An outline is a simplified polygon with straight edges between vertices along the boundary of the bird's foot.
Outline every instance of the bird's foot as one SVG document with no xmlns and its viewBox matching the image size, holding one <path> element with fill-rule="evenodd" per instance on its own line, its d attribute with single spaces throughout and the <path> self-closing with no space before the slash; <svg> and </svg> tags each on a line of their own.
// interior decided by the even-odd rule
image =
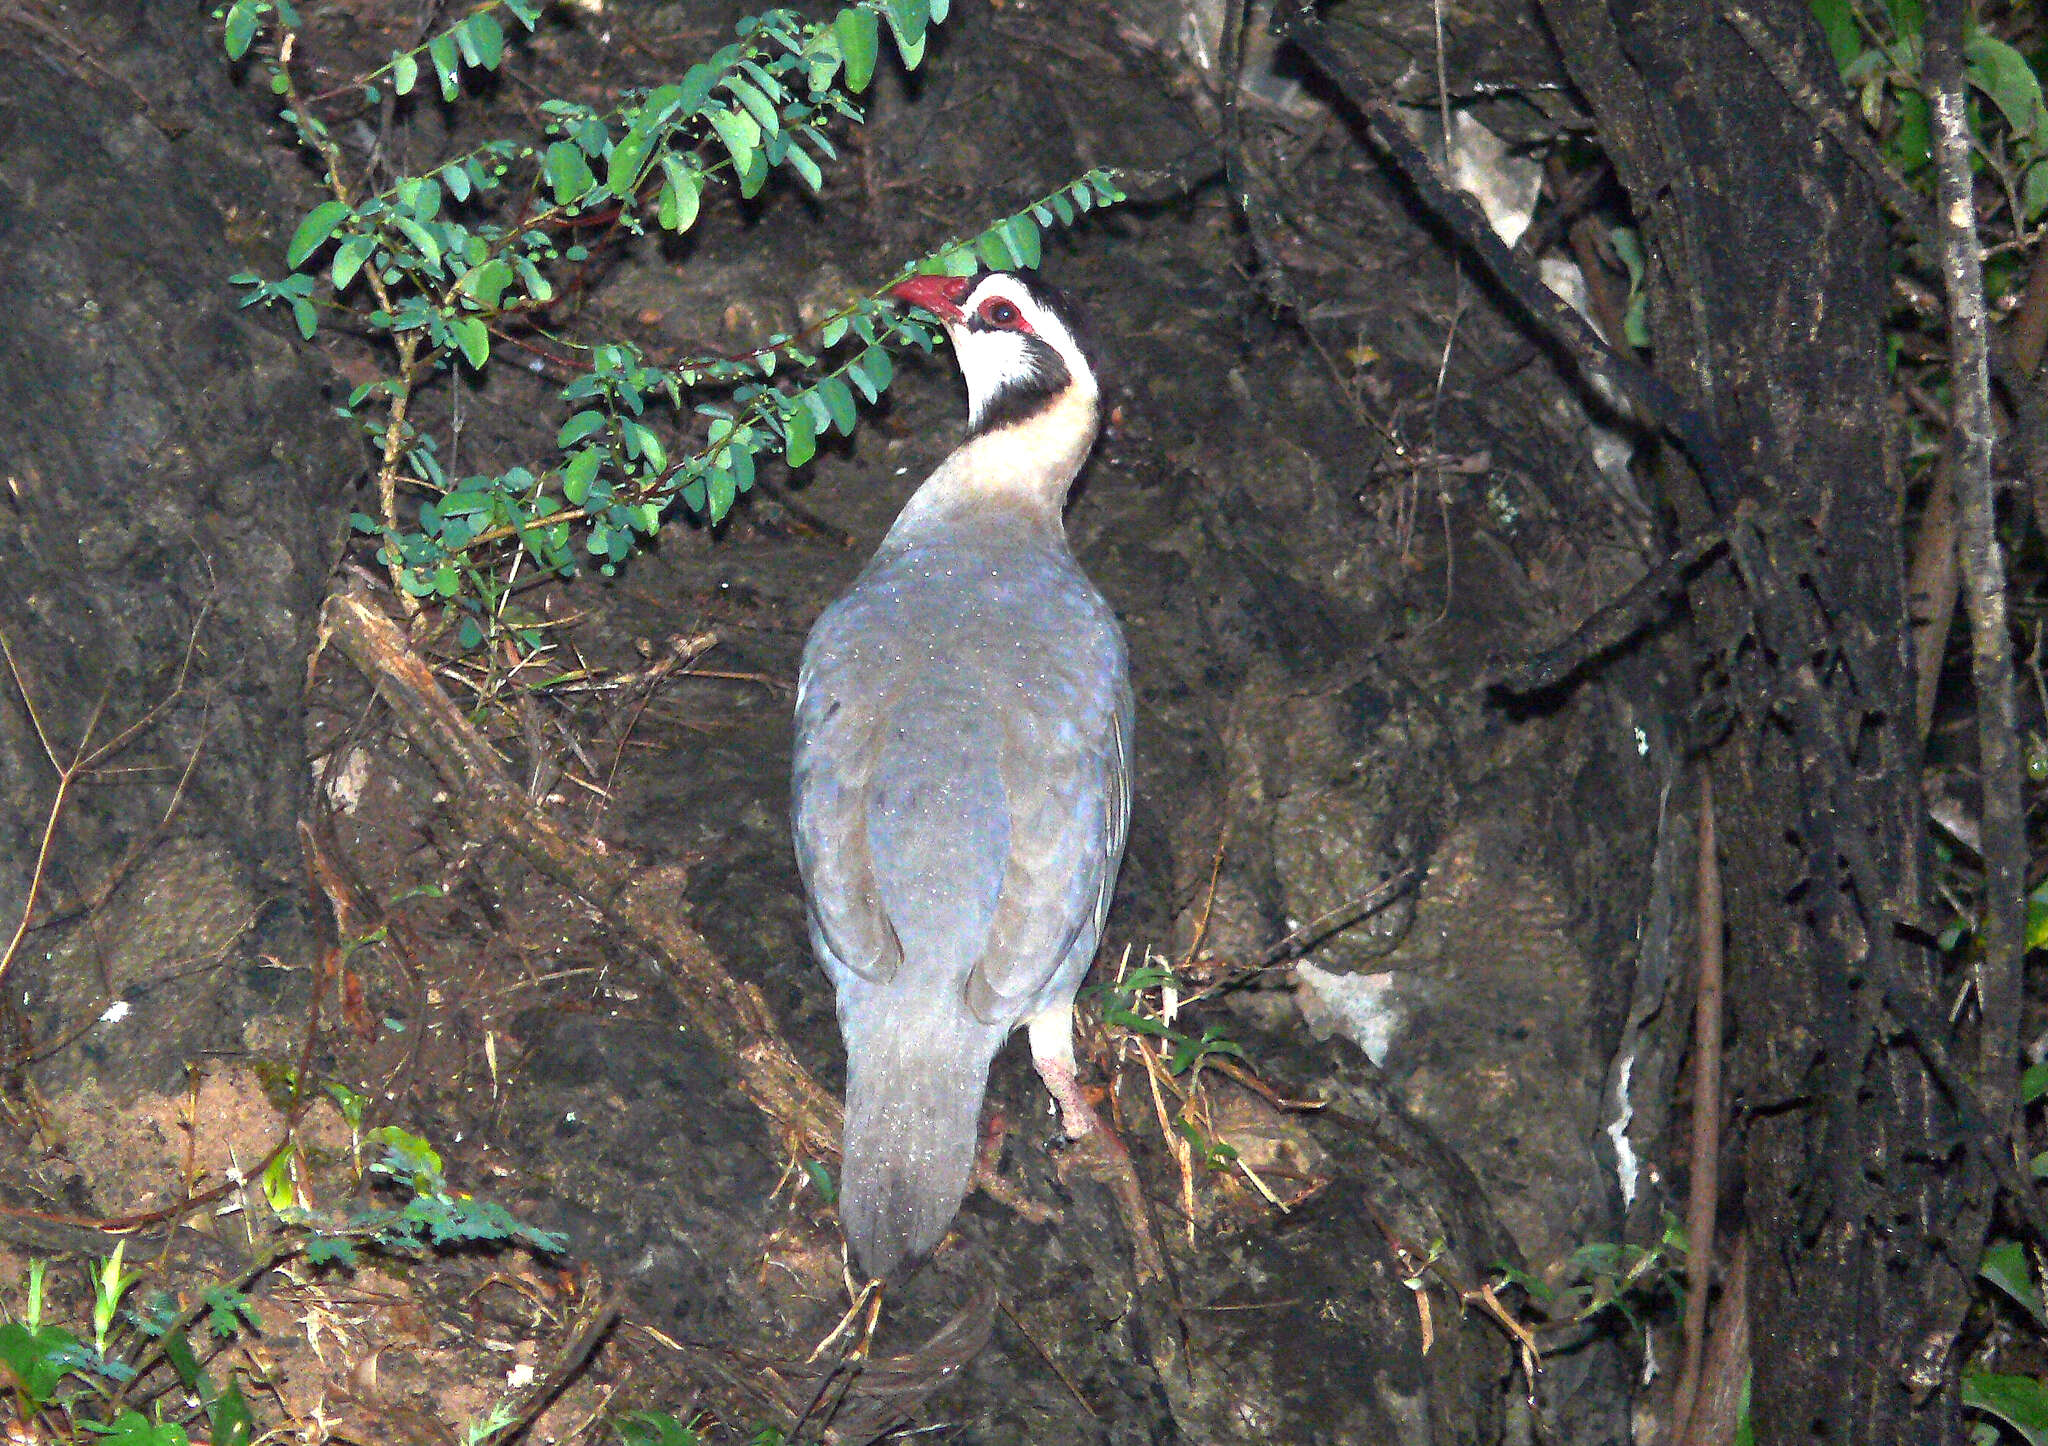
<svg viewBox="0 0 2048 1446">
<path fill-rule="evenodd" d="M 1097 1132 L 1101 1124 L 1077 1077 L 1072 1060 L 1038 1058 L 1034 1061 L 1048 1091 L 1058 1103 L 1064 1132 L 1069 1140 L 1079 1140 Z"/>
<path fill-rule="evenodd" d="M 1091 1111 L 1092 1130 L 1058 1161 L 1058 1172 L 1065 1182 L 1076 1172 L 1107 1187 L 1116 1203 L 1118 1213 L 1132 1243 L 1139 1282 L 1166 1279 L 1166 1267 L 1135 1165 L 1118 1131 L 1095 1120 Z"/>
<path fill-rule="evenodd" d="M 1054 1223 L 1062 1218 L 1059 1208 L 1031 1198 L 1014 1182 L 1000 1173 L 999 1166 L 1003 1144 L 1009 1129 L 1007 1117 L 998 1109 L 992 1112 L 985 1126 L 976 1157 L 974 1183 L 977 1188 L 1021 1217 L 1034 1223 Z"/>
</svg>

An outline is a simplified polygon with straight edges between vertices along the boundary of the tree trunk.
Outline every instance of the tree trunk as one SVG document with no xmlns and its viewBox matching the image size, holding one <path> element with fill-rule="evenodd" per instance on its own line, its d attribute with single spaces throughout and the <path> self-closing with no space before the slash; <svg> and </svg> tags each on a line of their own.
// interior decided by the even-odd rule
<svg viewBox="0 0 2048 1446">
<path fill-rule="evenodd" d="M 267 948 L 286 953 L 302 887 L 295 828 L 308 783 L 300 697 L 317 614 L 358 452 L 299 346 L 238 306 L 227 277 L 277 253 L 275 182 L 252 152 L 262 133 L 197 7 L 103 1 L 66 8 L 60 23 L 33 5 L 0 17 L 0 288 L 9 310 L 0 328 L 0 634 L 7 656 L 0 682 L 0 945 L 31 919 L 16 954 L 40 961 L 20 982 L 54 1010 L 46 1029 L 128 985 L 104 937 L 81 951 L 98 957 L 74 980 L 46 962 L 72 930 L 123 884 L 150 879 L 157 844 L 174 834 L 184 841 L 173 894 L 215 891 L 227 932 L 284 922 Z M 222 932 L 210 924 L 196 937 L 158 941 L 163 958 L 216 951 Z M 140 913 L 119 905 L 86 931 L 128 928 Z"/>
<path fill-rule="evenodd" d="M 1659 267 L 1656 338 L 1661 368 L 1715 428 L 1734 473 L 1732 497 L 1685 479 L 1665 499 L 1686 534 L 1728 523 L 1740 502 L 1761 510 L 1692 595 L 1708 709 L 1733 718 L 1711 749 L 1727 894 L 1730 1023 L 1728 1089 L 1741 1165 L 1740 1212 L 1757 1242 L 1749 1301 L 1754 1350 L 1753 1416 L 1759 1442 L 1939 1443 L 1960 1438 L 1951 1351 L 1985 1222 L 1981 1186 L 1954 1151 L 1955 1124 L 1910 1041 L 1883 1028 L 1887 994 L 1929 995 L 1938 961 L 1898 927 L 1917 916 L 1919 807 L 1898 492 L 1889 463 L 1881 330 L 1887 271 L 1883 219 L 1863 178 L 1793 103 L 1714 5 L 1682 0 L 1630 8 L 1547 0 L 1545 12 L 1588 99 Z M 1787 0 L 1751 8 L 1822 95 L 1836 91 L 1825 45 L 1804 5 Z"/>
</svg>

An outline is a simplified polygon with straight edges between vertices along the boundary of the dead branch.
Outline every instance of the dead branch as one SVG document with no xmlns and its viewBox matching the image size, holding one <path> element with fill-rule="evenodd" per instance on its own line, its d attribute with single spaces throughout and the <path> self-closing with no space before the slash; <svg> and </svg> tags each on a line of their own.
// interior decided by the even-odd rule
<svg viewBox="0 0 2048 1446">
<path fill-rule="evenodd" d="M 1710 771 L 1702 770 L 1698 831 L 1698 953 L 1693 1050 L 1694 1068 L 1690 1162 L 1691 1180 L 1687 1217 L 1688 1277 L 1681 1372 L 1674 1402 L 1673 1425 L 1680 1446 L 1692 1446 L 1714 1439 L 1703 1435 L 1704 1421 L 1699 1407 L 1706 1340 L 1717 1209 L 1721 1078 L 1723 968 L 1723 891 L 1718 854 L 1716 819 Z"/>
<path fill-rule="evenodd" d="M 1946 284 L 1954 414 L 1952 438 L 1964 601 L 1970 625 L 1982 803 L 1981 846 L 1986 878 L 1978 974 L 1981 1008 L 1978 1091 L 1995 1121 L 2009 1112 L 2016 1084 L 2021 962 L 2025 944 L 2027 846 L 2003 560 L 1996 534 L 1991 459 L 1994 430 L 1990 407 L 1988 324 L 1974 206 L 1962 60 L 1964 9 L 1960 0 L 1934 5 L 1925 36 L 1925 91 L 1933 119 L 1942 269 Z"/>
<path fill-rule="evenodd" d="M 442 780 L 462 801 L 451 812 L 473 839 L 503 839 L 545 875 L 597 907 L 658 958 L 693 1027 L 733 1071 L 746 1094 L 787 1134 L 817 1158 L 837 1158 L 841 1126 L 841 1107 L 795 1058 L 758 989 L 733 977 L 715 957 L 706 941 L 679 917 L 673 901 L 636 887 L 636 873 L 624 862 L 566 833 L 532 807 L 487 743 L 442 691 L 432 673 L 365 589 L 355 585 L 330 597 L 324 616 L 335 640 L 370 681 Z"/>
</svg>

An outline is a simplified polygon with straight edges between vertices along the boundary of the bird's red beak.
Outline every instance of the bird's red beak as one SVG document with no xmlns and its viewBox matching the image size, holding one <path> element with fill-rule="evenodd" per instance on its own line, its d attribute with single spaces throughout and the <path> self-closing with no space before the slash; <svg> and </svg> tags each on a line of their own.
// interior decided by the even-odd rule
<svg viewBox="0 0 2048 1446">
<path fill-rule="evenodd" d="M 891 289 L 889 294 L 896 299 L 919 307 L 938 317 L 942 322 L 953 324 L 963 320 L 959 304 L 965 298 L 970 284 L 970 278 L 931 274 L 915 276 Z"/>
</svg>

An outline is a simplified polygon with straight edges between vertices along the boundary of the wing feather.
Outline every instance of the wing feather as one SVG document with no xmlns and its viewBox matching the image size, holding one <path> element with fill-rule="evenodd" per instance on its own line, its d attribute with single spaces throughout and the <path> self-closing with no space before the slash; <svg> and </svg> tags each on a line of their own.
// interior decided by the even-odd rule
<svg viewBox="0 0 2048 1446">
<path fill-rule="evenodd" d="M 863 979 L 885 984 L 902 964 L 903 946 L 881 903 L 867 819 L 892 699 L 886 696 L 863 703 L 838 686 L 834 670 L 816 666 L 808 649 L 800 681 L 793 774 L 792 821 L 795 847 L 815 943 L 823 954 Z"/>
<path fill-rule="evenodd" d="M 987 941 L 965 985 L 968 1007 L 982 1023 L 1014 1023 L 1071 961 L 1081 943 L 1091 959 L 1113 892 L 1126 832 L 1129 791 L 1128 750 L 1131 703 L 1120 638 L 1111 621 L 1101 649 L 1083 649 L 1060 668 L 1054 692 L 1070 707 L 1020 711 L 1004 720 L 1003 785 L 1011 822 L 1011 847 Z"/>
</svg>

